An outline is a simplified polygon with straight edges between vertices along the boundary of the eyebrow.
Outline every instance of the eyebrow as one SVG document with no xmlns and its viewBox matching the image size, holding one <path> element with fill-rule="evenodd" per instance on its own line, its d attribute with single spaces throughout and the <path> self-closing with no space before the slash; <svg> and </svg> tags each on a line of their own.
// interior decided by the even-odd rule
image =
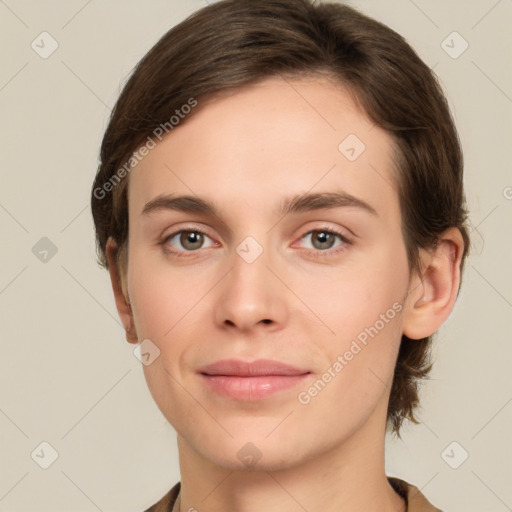
<svg viewBox="0 0 512 512">
<path fill-rule="evenodd" d="M 279 210 L 276 213 L 284 216 L 291 213 L 298 213 L 323 209 L 330 209 L 342 207 L 355 207 L 367 212 L 377 217 L 379 216 L 375 208 L 361 199 L 344 192 L 321 192 L 319 193 L 307 193 L 297 195 L 284 199 Z M 198 196 L 188 195 L 184 195 L 176 196 L 171 194 L 169 195 L 160 195 L 145 204 L 141 215 L 148 215 L 153 212 L 170 210 L 208 215 L 221 218 L 219 210 L 213 203 L 206 199 Z"/>
</svg>

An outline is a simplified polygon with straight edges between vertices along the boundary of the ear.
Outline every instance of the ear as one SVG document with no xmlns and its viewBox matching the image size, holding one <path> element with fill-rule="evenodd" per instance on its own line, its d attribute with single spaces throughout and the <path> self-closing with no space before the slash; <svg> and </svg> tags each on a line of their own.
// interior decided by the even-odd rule
<svg viewBox="0 0 512 512">
<path fill-rule="evenodd" d="M 119 268 L 118 261 L 118 253 L 119 249 L 117 244 L 112 237 L 109 238 L 106 245 L 106 256 L 117 309 L 120 318 L 125 328 L 126 334 L 126 340 L 130 343 L 138 344 L 138 339 L 133 318 L 133 314 L 130 303 L 126 285 L 126 277 L 123 270 Z"/>
<path fill-rule="evenodd" d="M 441 235 L 437 248 L 428 251 L 422 250 L 420 257 L 422 265 L 421 275 L 415 274 L 411 281 L 403 319 L 403 334 L 411 339 L 420 339 L 430 336 L 440 328 L 449 316 L 454 306 L 457 296 L 460 283 L 460 272 L 461 260 L 464 248 L 464 242 L 460 231 L 456 228 L 450 228 Z"/>
</svg>

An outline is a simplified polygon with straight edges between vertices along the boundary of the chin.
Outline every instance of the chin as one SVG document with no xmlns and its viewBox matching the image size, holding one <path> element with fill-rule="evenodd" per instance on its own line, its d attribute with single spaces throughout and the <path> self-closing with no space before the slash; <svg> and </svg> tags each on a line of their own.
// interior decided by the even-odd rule
<svg viewBox="0 0 512 512">
<path fill-rule="evenodd" d="M 231 459 L 224 454 L 215 452 L 215 453 L 204 454 L 212 463 L 229 471 L 243 471 L 252 472 L 281 471 L 289 469 L 301 463 L 304 459 L 295 451 L 285 452 L 282 450 L 276 453 L 264 448 L 261 450 L 246 443 L 242 449 L 242 451 L 245 447 L 246 452 L 244 456 L 238 456 L 238 451 Z M 250 462 L 250 452 L 252 451 L 254 455 Z"/>
<path fill-rule="evenodd" d="M 215 440 L 207 439 L 202 435 L 189 442 L 202 457 L 209 460 L 213 464 L 230 471 L 279 471 L 289 469 L 314 456 L 315 451 L 321 451 L 320 448 L 308 450 L 304 439 L 297 435 L 297 429 L 294 435 L 283 430 L 282 435 L 275 433 L 268 436 L 269 429 L 265 433 L 236 435 L 232 438 L 226 435 L 220 439 L 218 433 Z"/>
</svg>

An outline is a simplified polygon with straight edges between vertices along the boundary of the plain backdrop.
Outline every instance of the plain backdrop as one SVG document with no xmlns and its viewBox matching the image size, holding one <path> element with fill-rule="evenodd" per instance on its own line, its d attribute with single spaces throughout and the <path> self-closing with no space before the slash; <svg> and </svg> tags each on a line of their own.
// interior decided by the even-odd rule
<svg viewBox="0 0 512 512">
<path fill-rule="evenodd" d="M 0 512 L 139 511 L 158 500 L 179 478 L 175 433 L 153 402 L 132 345 L 127 344 L 114 304 L 108 273 L 96 265 L 93 226 L 89 205 L 91 184 L 97 168 L 99 147 L 110 112 L 132 68 L 163 34 L 194 11 L 206 5 L 203 0 L 72 1 L 0 0 L 0 81 L 1 179 L 0 198 L 1 254 L 0 278 L 1 344 L 0 373 Z M 389 1 L 354 0 L 349 3 L 401 33 L 439 77 L 454 114 L 465 153 L 465 184 L 471 212 L 473 247 L 455 310 L 440 331 L 434 347 L 436 362 L 430 381 L 422 387 L 421 425 L 405 427 L 402 440 L 387 439 L 387 472 L 417 485 L 432 503 L 446 511 L 504 511 L 512 509 L 512 388 L 510 370 L 512 355 L 512 175 L 510 161 L 512 99 L 511 46 L 512 0 L 395 0 Z"/>
</svg>

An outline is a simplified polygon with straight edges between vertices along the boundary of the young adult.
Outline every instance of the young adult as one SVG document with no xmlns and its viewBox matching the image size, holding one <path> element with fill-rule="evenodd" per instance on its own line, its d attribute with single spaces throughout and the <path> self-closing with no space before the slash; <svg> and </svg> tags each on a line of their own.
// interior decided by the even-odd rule
<svg viewBox="0 0 512 512">
<path fill-rule="evenodd" d="M 140 62 L 120 95 L 102 142 L 100 167 L 93 186 L 92 203 L 100 261 L 110 272 L 116 303 L 129 342 L 142 344 L 145 377 L 155 402 L 177 432 L 181 481 L 147 511 L 251 512 L 257 510 L 419 512 L 437 510 L 414 485 L 385 475 L 384 441 L 386 429 L 398 434 L 404 420 L 417 421 L 418 381 L 430 372 L 429 349 L 432 337 L 453 310 L 469 245 L 460 144 L 447 104 L 436 78 L 402 37 L 384 25 L 344 5 L 303 0 L 224 0 L 201 9 L 165 34 Z"/>
</svg>

